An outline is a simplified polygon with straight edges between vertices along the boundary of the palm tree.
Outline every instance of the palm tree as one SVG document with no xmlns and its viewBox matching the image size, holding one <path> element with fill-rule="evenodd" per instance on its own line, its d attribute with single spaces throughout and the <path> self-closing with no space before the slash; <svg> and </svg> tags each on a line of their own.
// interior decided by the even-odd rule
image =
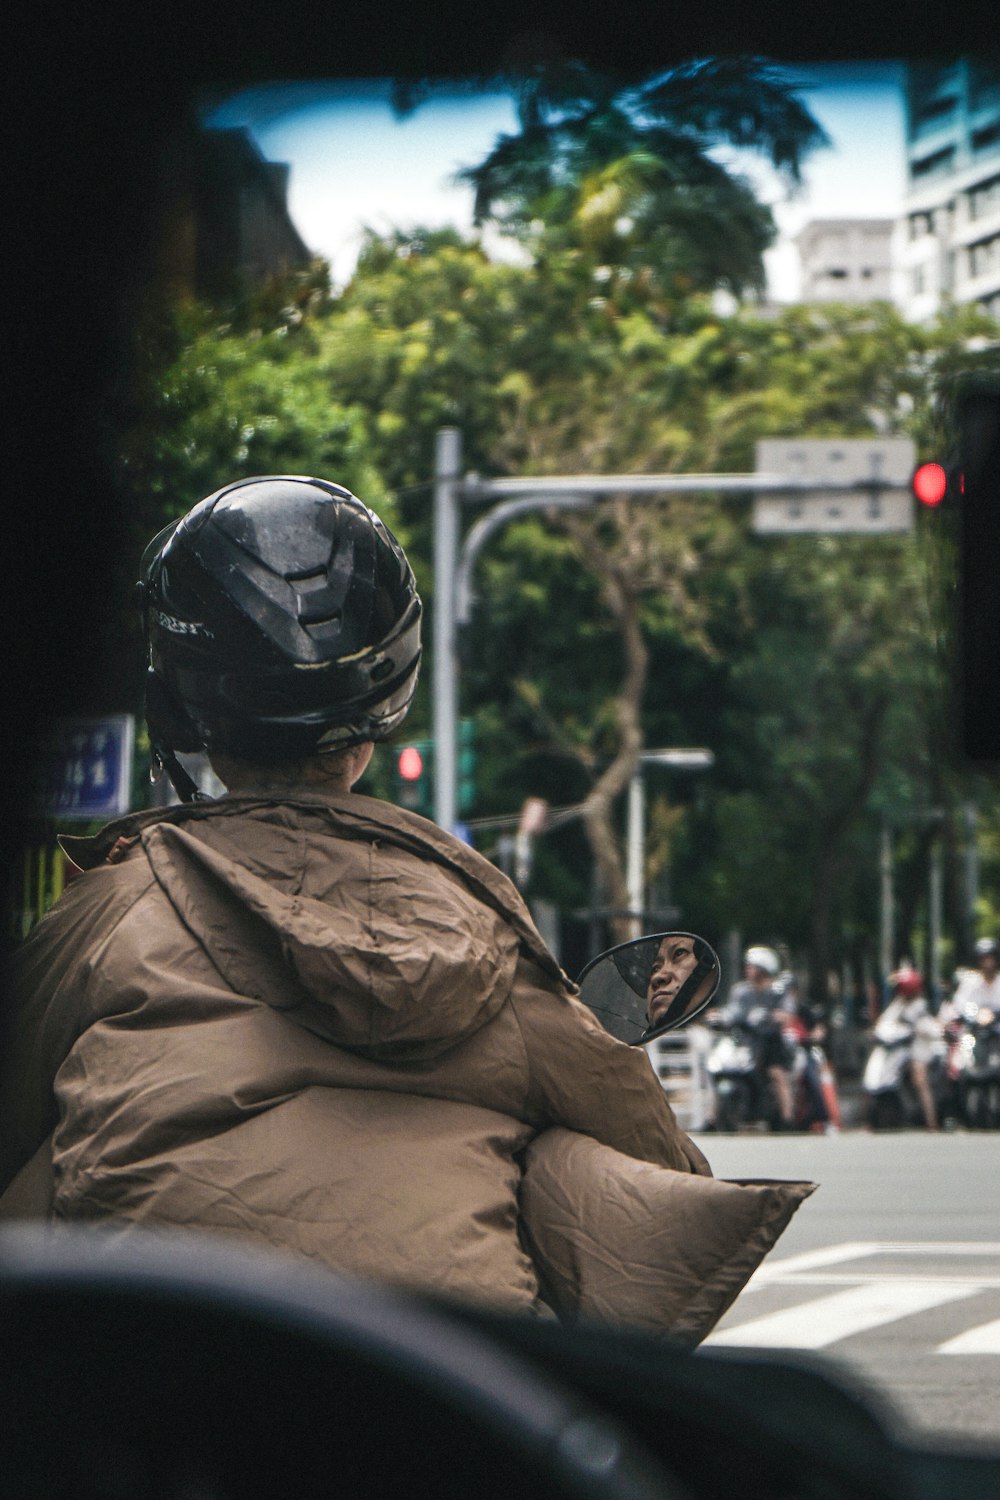
<svg viewBox="0 0 1000 1500">
<path fill-rule="evenodd" d="M 540 63 L 509 79 L 516 93 L 520 133 L 500 136 L 486 159 L 457 175 L 475 189 L 474 214 L 478 225 L 490 220 L 530 244 L 551 243 L 583 247 L 606 266 L 654 273 L 662 290 L 708 290 L 721 285 L 737 295 L 764 287 L 763 254 L 776 234 L 772 213 L 735 169 L 712 155 L 720 147 L 753 149 L 764 156 L 791 187 L 799 185 L 804 156 L 829 140 L 776 67 L 764 59 L 747 57 L 688 61 L 638 83 L 621 83 L 578 61 Z"/>
</svg>

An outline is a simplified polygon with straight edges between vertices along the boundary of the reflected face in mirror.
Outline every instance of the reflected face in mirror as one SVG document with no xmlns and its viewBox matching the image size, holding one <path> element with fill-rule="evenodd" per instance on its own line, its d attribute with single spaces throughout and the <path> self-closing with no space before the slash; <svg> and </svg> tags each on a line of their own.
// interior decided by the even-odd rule
<svg viewBox="0 0 1000 1500">
<path fill-rule="evenodd" d="M 646 1013 L 648 1025 L 652 1027 L 664 1020 L 683 983 L 694 973 L 697 963 L 693 937 L 687 934 L 669 934 L 661 941 L 654 957 L 646 994 Z"/>
<path fill-rule="evenodd" d="M 687 932 L 670 932 L 650 935 L 619 945 L 598 956 L 580 973 L 580 997 L 613 1036 L 631 1045 L 641 1045 L 690 1021 L 709 1004 L 719 985 L 720 971 L 719 957 L 704 939 Z"/>
</svg>

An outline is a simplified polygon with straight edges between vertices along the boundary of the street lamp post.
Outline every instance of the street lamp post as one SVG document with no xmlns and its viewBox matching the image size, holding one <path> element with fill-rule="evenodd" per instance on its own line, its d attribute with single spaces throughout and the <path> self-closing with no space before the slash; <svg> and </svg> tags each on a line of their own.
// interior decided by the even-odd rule
<svg viewBox="0 0 1000 1500">
<path fill-rule="evenodd" d="M 694 771 L 710 768 L 714 763 L 714 752 L 704 748 L 667 748 L 640 753 L 638 766 L 629 783 L 627 811 L 626 864 L 630 939 L 642 936 L 645 919 L 645 787 L 643 766 L 661 766 L 676 770 Z"/>
</svg>

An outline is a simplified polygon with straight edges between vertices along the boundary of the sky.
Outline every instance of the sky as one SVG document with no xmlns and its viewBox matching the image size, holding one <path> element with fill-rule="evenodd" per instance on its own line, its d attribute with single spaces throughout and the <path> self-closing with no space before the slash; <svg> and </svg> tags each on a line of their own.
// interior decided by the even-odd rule
<svg viewBox="0 0 1000 1500">
<path fill-rule="evenodd" d="M 246 89 L 207 108 L 205 122 L 217 126 L 247 126 L 266 158 L 290 163 L 289 210 L 308 248 L 330 260 L 335 284 L 343 284 L 350 275 L 365 226 L 380 230 L 451 224 L 467 232 L 472 229 L 472 190 L 452 181 L 458 169 L 481 161 L 500 133 L 517 129 L 510 95 L 449 93 L 430 99 L 401 121 L 392 114 L 388 81 L 327 81 L 265 84 Z M 905 179 L 902 68 L 897 62 L 787 66 L 788 76 L 834 143 L 809 157 L 804 170 L 804 187 L 792 201 L 767 165 L 741 153 L 741 166 L 773 209 L 781 237 L 765 258 L 770 296 L 777 301 L 794 301 L 799 291 L 799 265 L 792 238 L 809 219 L 828 217 L 895 217 L 902 208 Z M 482 239 L 492 254 L 504 254 L 500 238 L 487 230 Z"/>
</svg>

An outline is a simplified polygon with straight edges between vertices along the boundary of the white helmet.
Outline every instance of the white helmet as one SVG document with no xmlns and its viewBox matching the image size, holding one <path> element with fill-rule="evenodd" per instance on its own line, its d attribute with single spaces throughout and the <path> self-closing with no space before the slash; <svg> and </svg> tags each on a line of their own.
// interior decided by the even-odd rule
<svg viewBox="0 0 1000 1500">
<path fill-rule="evenodd" d="M 780 968 L 780 962 L 778 956 L 773 949 L 765 946 L 753 946 L 748 948 L 744 954 L 744 964 L 753 965 L 761 969 L 772 978 L 778 975 Z"/>
</svg>

